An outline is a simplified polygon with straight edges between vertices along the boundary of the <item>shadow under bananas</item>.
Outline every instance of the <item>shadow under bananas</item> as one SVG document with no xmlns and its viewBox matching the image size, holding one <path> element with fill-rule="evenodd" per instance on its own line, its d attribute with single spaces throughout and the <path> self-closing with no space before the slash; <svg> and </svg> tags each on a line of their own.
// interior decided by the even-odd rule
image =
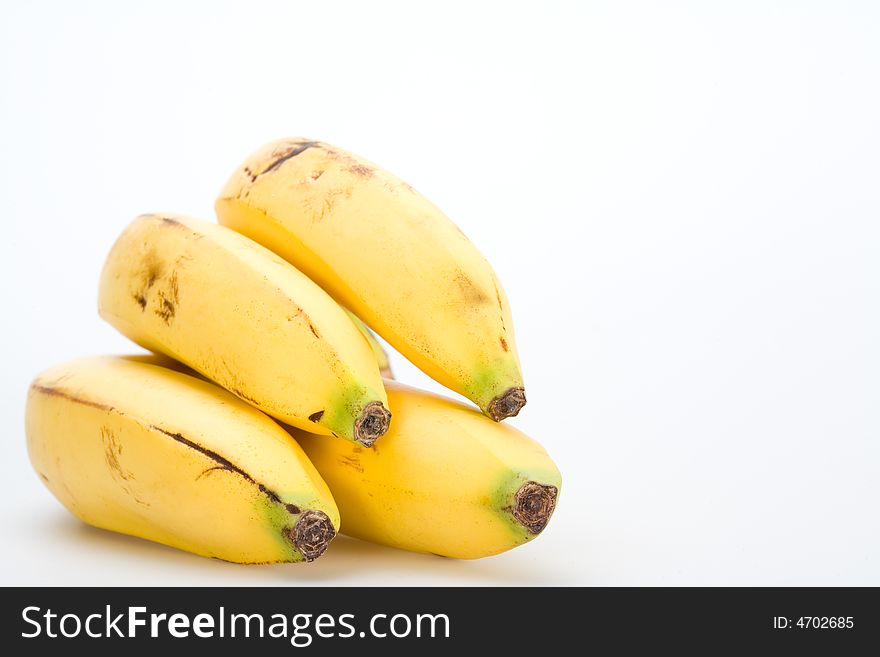
<svg viewBox="0 0 880 657">
<path fill-rule="evenodd" d="M 286 564 L 242 565 L 204 557 L 135 537 L 92 527 L 66 515 L 46 520 L 44 530 L 56 544 L 76 544 L 77 552 L 92 551 L 96 562 L 108 559 L 141 565 L 143 569 L 134 579 L 138 579 L 158 570 L 163 574 L 149 581 L 151 585 L 338 585 L 443 585 L 446 579 L 454 585 L 542 585 L 559 578 L 558 568 L 546 569 L 525 554 L 506 554 L 479 560 L 467 561 L 405 551 L 378 545 L 341 535 L 335 538 L 324 555 L 310 564 Z M 138 585 L 143 583 L 136 580 L 125 584 Z M 112 583 L 96 581 L 95 585 L 107 585 Z M 165 581 L 171 575 L 174 582 Z"/>
<path fill-rule="evenodd" d="M 332 543 L 324 556 L 307 567 L 302 574 L 297 568 L 295 573 L 285 563 L 266 566 L 267 570 L 277 570 L 276 578 L 286 577 L 311 584 L 340 584 L 332 579 L 354 572 L 370 574 L 370 581 L 360 581 L 351 577 L 351 584 L 402 586 L 443 585 L 448 579 L 452 585 L 523 585 L 547 585 L 549 579 L 558 580 L 560 571 L 555 567 L 552 572 L 544 570 L 524 553 L 509 553 L 477 560 L 460 560 L 428 554 L 415 553 L 379 545 L 340 535 Z"/>
</svg>

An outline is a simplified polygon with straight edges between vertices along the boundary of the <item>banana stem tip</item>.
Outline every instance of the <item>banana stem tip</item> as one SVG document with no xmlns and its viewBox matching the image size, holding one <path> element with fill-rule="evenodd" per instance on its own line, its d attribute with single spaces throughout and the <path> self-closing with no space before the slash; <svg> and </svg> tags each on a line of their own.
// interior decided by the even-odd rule
<svg viewBox="0 0 880 657">
<path fill-rule="evenodd" d="M 386 433 L 390 425 L 391 417 L 391 413 L 383 406 L 381 402 L 370 402 L 364 409 L 355 422 L 355 440 L 368 447 L 372 446 L 376 440 Z"/>
<path fill-rule="evenodd" d="M 304 512 L 293 527 L 285 530 L 286 537 L 291 541 L 307 562 L 312 562 L 324 553 L 337 532 L 328 516 L 320 511 L 309 510 Z"/>
<path fill-rule="evenodd" d="M 537 535 L 545 528 L 555 508 L 558 493 L 558 489 L 551 485 L 545 485 L 532 481 L 527 481 L 516 492 L 514 505 L 511 512 L 515 519 L 532 534 Z"/>
<path fill-rule="evenodd" d="M 486 410 L 487 415 L 495 421 L 499 422 L 506 418 L 516 416 L 519 412 L 526 404 L 526 399 L 523 387 L 513 387 L 493 399 L 489 404 Z"/>
</svg>

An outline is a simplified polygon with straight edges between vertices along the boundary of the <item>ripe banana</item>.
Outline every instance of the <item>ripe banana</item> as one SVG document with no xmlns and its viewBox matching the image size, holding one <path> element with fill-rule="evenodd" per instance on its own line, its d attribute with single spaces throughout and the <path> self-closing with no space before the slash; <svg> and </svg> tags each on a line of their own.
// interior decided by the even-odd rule
<svg viewBox="0 0 880 657">
<path fill-rule="evenodd" d="M 463 404 L 386 380 L 389 400 L 395 411 L 394 423 L 385 437 L 370 450 L 345 441 L 311 436 L 295 429 L 289 429 L 329 485 L 340 510 L 343 532 L 355 537 L 403 549 L 465 559 L 478 558 L 499 553 L 530 540 L 544 529 L 555 507 L 561 480 L 558 470 L 542 447 L 513 427 L 495 423 Z"/>
<path fill-rule="evenodd" d="M 177 215 L 144 215 L 135 220 L 123 233 L 110 252 L 101 277 L 99 310 L 102 317 L 141 346 L 166 354 L 182 362 L 278 419 L 313 432 L 338 435 L 369 446 L 386 431 L 390 418 L 378 367 L 369 346 L 342 308 L 306 276 L 258 244 L 225 227 Z"/>
<path fill-rule="evenodd" d="M 361 158 L 324 143 L 302 139 L 285 139 L 268 144 L 250 156 L 232 176 L 215 203 L 219 222 L 254 239 L 291 262 L 372 327 L 395 348 L 435 380 L 473 400 L 490 417 L 497 421 L 517 414 L 526 401 L 514 337 L 511 313 L 504 291 L 489 264 L 462 232 L 435 206 L 394 175 Z"/>
<path fill-rule="evenodd" d="M 152 540 L 201 555 L 242 563 L 312 561 L 322 554 L 339 526 L 339 516 L 330 491 L 298 445 L 278 425 L 256 409 L 212 383 L 147 363 L 144 358 L 105 357 L 76 360 L 41 373 L 30 386 L 26 411 L 26 430 L 31 463 L 47 487 L 72 513 L 88 524 Z"/>
<path fill-rule="evenodd" d="M 394 377 L 388 354 L 369 327 L 365 324 L 355 315 L 349 311 L 346 311 L 356 326 L 361 332 L 369 344 L 380 371 L 382 378 L 387 379 L 394 379 Z"/>
</svg>

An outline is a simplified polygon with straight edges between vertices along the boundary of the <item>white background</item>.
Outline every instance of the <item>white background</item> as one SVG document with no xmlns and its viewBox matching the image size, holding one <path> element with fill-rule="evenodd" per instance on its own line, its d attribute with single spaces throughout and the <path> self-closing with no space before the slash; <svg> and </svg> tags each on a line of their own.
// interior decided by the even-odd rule
<svg viewBox="0 0 880 657">
<path fill-rule="evenodd" d="M 3 335 L 0 571 L 3 584 L 585 584 L 880 585 L 880 347 L 880 10 L 871 2 L 759 2 L 386 3 L 291 2 L 3 3 L 0 18 L 0 162 Z M 314 137 L 357 152 L 399 174 L 443 208 L 487 255 L 505 284 L 514 312 L 530 403 L 512 423 L 543 442 L 559 464 L 565 481 L 557 514 L 542 537 L 505 555 L 470 563 L 412 554 L 340 538 L 315 564 L 248 567 L 226 564 L 86 527 L 71 517 L 40 484 L 26 458 L 22 411 L 28 382 L 39 370 L 73 357 L 134 349 L 96 316 L 96 281 L 107 249 L 128 221 L 141 212 L 170 209 L 211 218 L 214 195 L 241 159 L 261 143 L 287 134 Z M 440 390 L 397 355 L 393 363 L 401 379 Z"/>
</svg>

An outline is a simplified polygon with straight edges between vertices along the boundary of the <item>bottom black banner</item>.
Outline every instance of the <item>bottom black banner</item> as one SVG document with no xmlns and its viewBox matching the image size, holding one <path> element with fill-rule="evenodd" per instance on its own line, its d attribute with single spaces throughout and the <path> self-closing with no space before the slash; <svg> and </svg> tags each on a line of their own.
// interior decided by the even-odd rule
<svg viewBox="0 0 880 657">
<path fill-rule="evenodd" d="M 18 648 L 15 652 L 80 644 L 92 654 L 109 654 L 143 645 L 168 651 L 207 648 L 217 655 L 250 647 L 275 654 L 303 651 L 313 654 L 335 654 L 350 650 L 381 650 L 383 654 L 438 654 L 466 647 L 541 653 L 568 653 L 602 647 L 691 647 L 714 653 L 718 648 L 817 649 L 845 655 L 852 648 L 879 645 L 880 609 L 876 589 L 806 588 L 663 589 L 499 588 L 248 588 L 124 589 L 118 588 L 6 589 L 2 602 L 3 645 Z"/>
</svg>

